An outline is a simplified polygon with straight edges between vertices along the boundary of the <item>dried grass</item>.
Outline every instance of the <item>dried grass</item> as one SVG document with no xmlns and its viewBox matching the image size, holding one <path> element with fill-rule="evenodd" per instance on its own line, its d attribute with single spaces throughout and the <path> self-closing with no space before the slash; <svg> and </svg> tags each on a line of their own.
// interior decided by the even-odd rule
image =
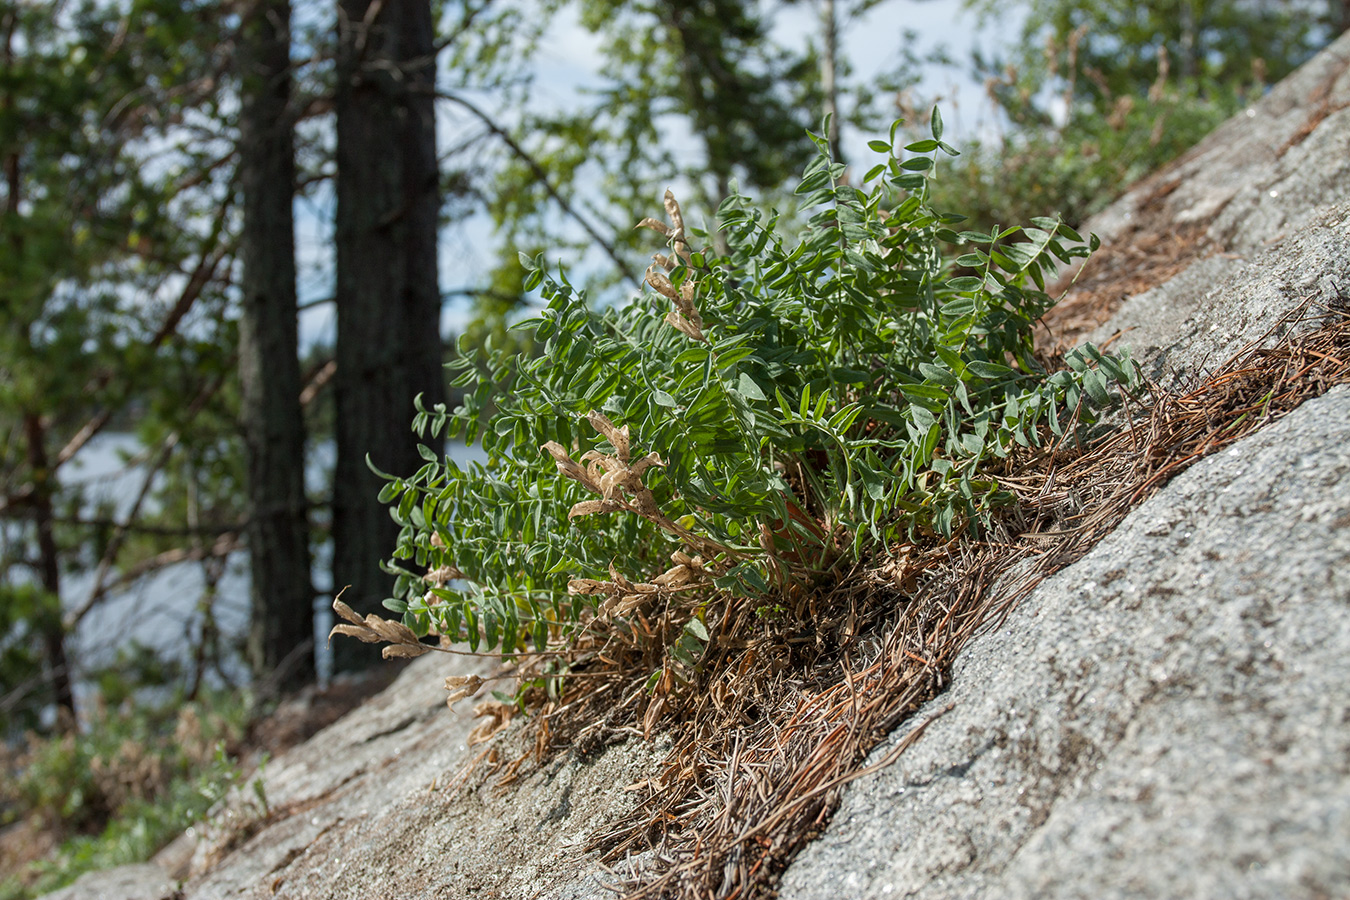
<svg viewBox="0 0 1350 900">
<path fill-rule="evenodd" d="M 1054 295 L 1065 289 L 1069 292 L 1043 317 L 1037 338 L 1063 352 L 1080 344 L 1115 313 L 1129 297 L 1137 296 L 1167 281 L 1200 259 L 1220 251 L 1208 234 L 1209 222 L 1192 222 L 1179 226 L 1159 224 L 1165 217 L 1162 200 L 1181 183 L 1175 181 L 1165 185 L 1141 204 L 1137 221 L 1127 234 L 1105 246 L 1078 270 L 1069 270 L 1051 290 Z"/>
<path fill-rule="evenodd" d="M 566 694 L 535 718 L 533 753 L 540 757 L 567 746 L 583 754 L 666 726 L 675 741 L 658 775 L 628 788 L 641 793 L 635 809 L 589 843 L 607 864 L 626 858 L 638 877 L 623 887 L 628 899 L 685 898 L 736 900 L 774 896 L 779 875 L 801 848 L 828 824 L 845 784 L 894 761 L 945 708 L 916 724 L 880 760 L 866 766 L 868 754 L 944 689 L 954 659 L 973 637 L 996 625 L 1045 578 L 1081 557 L 1133 509 L 1187 467 L 1350 378 L 1350 299 L 1340 294 L 1316 312 L 1310 299 L 1255 342 L 1187 391 L 1169 392 L 1156 387 L 1127 410 L 1127 425 L 1084 447 L 1054 446 L 1012 461 L 997 477 L 1020 501 L 993 536 L 894 548 L 813 591 L 784 598 L 780 612 L 765 616 L 736 597 L 719 597 L 706 617 L 711 635 L 708 654 L 686 684 L 664 683 L 649 692 L 644 676 L 660 663 L 651 650 L 678 634 L 678 616 L 637 620 L 637 634 L 616 620 L 588 633 L 576 652 Z"/>
</svg>

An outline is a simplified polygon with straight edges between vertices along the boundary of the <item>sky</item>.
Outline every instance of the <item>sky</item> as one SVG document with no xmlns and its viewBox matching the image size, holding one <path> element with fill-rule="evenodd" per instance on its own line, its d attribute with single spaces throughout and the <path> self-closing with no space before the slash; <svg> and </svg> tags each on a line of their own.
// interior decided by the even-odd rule
<svg viewBox="0 0 1350 900">
<path fill-rule="evenodd" d="M 906 29 L 917 33 L 920 54 L 943 45 L 960 67 L 925 67 L 918 95 L 940 100 L 948 142 L 956 145 L 997 128 L 995 117 L 983 97 L 983 87 L 968 75 L 970 51 L 978 42 L 987 48 L 1013 29 L 979 29 L 975 14 L 966 10 L 962 0 L 886 0 L 864 17 L 848 24 L 842 35 L 844 56 L 853 62 L 854 78 L 865 83 L 896 64 Z M 599 84 L 600 41 L 580 26 L 570 7 L 557 17 L 534 61 L 536 80 L 531 102 L 542 108 L 564 109 L 585 102 L 584 88 Z M 296 222 L 301 304 L 332 296 L 332 197 L 329 191 L 312 200 L 298 200 Z M 487 214 L 478 214 L 447 229 L 441 236 L 441 290 L 446 291 L 479 283 L 492 268 L 495 242 Z M 775 21 L 775 36 L 785 43 L 802 41 L 816 26 L 816 6 L 810 2 L 782 10 Z M 333 342 L 335 318 L 331 304 L 322 304 L 301 312 L 301 343 Z M 441 327 L 445 333 L 459 332 L 470 314 L 467 300 L 447 302 Z M 867 140 L 877 136 L 845 131 L 844 153 L 852 159 L 868 159 Z M 443 105 L 438 111 L 444 145 L 455 130 L 452 111 Z M 659 197 L 653 197 L 653 209 L 659 208 Z"/>
</svg>

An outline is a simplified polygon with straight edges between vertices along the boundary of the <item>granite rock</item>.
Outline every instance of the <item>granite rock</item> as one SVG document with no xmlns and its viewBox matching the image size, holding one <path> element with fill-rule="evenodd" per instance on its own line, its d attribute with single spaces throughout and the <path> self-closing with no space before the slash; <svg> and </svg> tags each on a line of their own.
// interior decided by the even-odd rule
<svg viewBox="0 0 1350 900">
<path fill-rule="evenodd" d="M 904 897 L 921 898 L 1221 897 L 1328 898 L 1350 894 L 1350 443 L 1350 389 L 1340 388 L 1184 473 L 1133 513 L 1086 557 L 1042 584 L 994 632 L 974 641 L 954 666 L 951 689 L 917 714 L 915 722 L 953 704 L 895 764 L 851 785 L 828 831 L 795 860 L 783 880 L 783 900 Z"/>
<path fill-rule="evenodd" d="M 102 871 L 86 873 L 69 886 L 45 896 L 43 900 L 171 900 L 175 887 L 165 870 L 152 862 L 118 867 Z"/>
<path fill-rule="evenodd" d="M 995 632 L 971 642 L 953 669 L 950 690 L 916 715 L 915 723 L 954 703 L 893 766 L 850 785 L 830 828 L 785 872 L 783 900 L 839 898 L 1120 897 L 1330 898 L 1350 896 L 1350 393 L 1337 389 L 1184 473 L 1133 513 L 1088 556 L 1040 585 Z M 1153 281 L 1127 295 L 1088 337 L 1130 346 L 1149 374 L 1168 387 L 1190 383 L 1250 343 L 1280 337 L 1279 321 L 1306 301 L 1316 309 L 1350 292 L 1350 40 L 1349 33 L 1171 166 L 1146 180 L 1088 225 L 1125 263 L 1104 282 L 1083 271 L 1097 306 L 1116 284 Z"/>
</svg>

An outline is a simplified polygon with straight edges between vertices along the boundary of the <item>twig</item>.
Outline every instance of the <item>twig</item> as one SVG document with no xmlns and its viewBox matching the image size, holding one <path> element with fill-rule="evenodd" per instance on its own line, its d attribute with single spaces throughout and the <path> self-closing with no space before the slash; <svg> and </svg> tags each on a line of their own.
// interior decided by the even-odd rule
<svg viewBox="0 0 1350 900">
<path fill-rule="evenodd" d="M 570 217 L 579 224 L 588 235 L 613 261 L 624 279 L 631 283 L 636 289 L 641 287 L 629 271 L 629 264 L 622 259 L 613 245 L 603 237 L 587 218 L 581 215 L 554 185 L 543 165 L 505 130 L 475 104 L 456 94 L 438 93 L 439 97 L 454 103 L 478 119 L 488 130 L 499 138 L 517 158 L 526 164 L 550 198 Z"/>
</svg>

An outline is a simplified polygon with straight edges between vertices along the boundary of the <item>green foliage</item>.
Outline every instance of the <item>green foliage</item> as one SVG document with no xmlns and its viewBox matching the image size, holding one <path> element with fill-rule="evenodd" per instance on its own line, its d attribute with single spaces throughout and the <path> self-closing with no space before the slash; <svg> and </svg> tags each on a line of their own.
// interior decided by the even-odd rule
<svg viewBox="0 0 1350 900">
<path fill-rule="evenodd" d="M 1064 128 L 1025 126 L 1000 141 L 976 145 L 935 189 L 936 201 L 965 210 L 973 222 L 985 227 L 1022 219 L 1035 211 L 1056 210 L 1068 222 L 1078 225 L 1113 201 L 1125 188 L 1187 150 L 1225 120 L 1234 106 L 1204 98 L 1169 93 L 1154 100 L 1122 104 L 1118 116 L 1083 115 Z"/>
<path fill-rule="evenodd" d="M 82 732 L 49 739 L 30 738 L 30 746 L 14 768 L 3 773 L 0 789 L 6 823 L 35 815 L 65 837 L 55 857 L 36 864 L 23 881 L 0 882 L 0 897 L 29 897 L 57 889 L 87 871 L 146 860 L 171 839 L 196 822 L 240 780 L 237 766 L 224 752 L 225 745 L 242 737 L 249 710 L 246 700 L 235 693 L 222 693 L 184 704 L 180 698 L 159 706 L 125 704 L 101 708 Z"/>
<path fill-rule="evenodd" d="M 725 195 L 726 182 L 737 173 L 750 186 L 774 189 L 809 158 L 810 146 L 804 139 L 803 111 L 818 107 L 818 97 L 794 95 L 792 86 L 814 84 L 813 60 L 789 54 L 769 40 L 769 25 L 758 6 L 745 0 L 717 0 L 697 5 L 673 0 L 586 0 L 581 7 L 582 24 L 604 36 L 606 63 L 603 73 L 610 81 L 595 117 L 607 122 L 607 145 L 623 149 L 625 155 L 614 170 L 630 178 L 636 168 L 655 175 L 654 162 L 665 174 L 711 180 L 701 188 L 717 199 Z M 691 138 L 699 148 L 692 165 L 679 161 L 689 155 L 678 144 Z"/>
<path fill-rule="evenodd" d="M 1141 98 L 1170 75 L 1202 92 L 1252 83 L 1255 74 L 1258 81 L 1278 81 L 1307 59 L 1329 37 L 1316 4 L 1258 4 L 1193 0 L 1116 0 L 1087 4 L 1064 0 L 1032 0 L 1012 60 L 1019 68 L 1062 78 L 1071 86 L 1074 101 L 1107 113 L 1122 96 Z M 996 8 L 1001 4 L 976 0 L 973 7 Z"/>
<path fill-rule="evenodd" d="M 450 364 L 467 400 L 457 411 L 421 410 L 415 430 L 481 442 L 490 459 L 464 469 L 431 453 L 413 478 L 389 478 L 381 496 L 403 529 L 389 571 L 398 578 L 389 606 L 419 635 L 431 631 L 507 653 L 566 639 L 590 612 L 625 617 L 679 605 L 695 610 L 700 591 L 723 588 L 761 597 L 827 577 L 836 564 L 902 541 L 946 536 L 986 527 L 1009 496 L 986 471 L 997 460 L 1066 436 L 1112 401 L 1113 383 L 1135 384 L 1133 364 L 1088 347 L 1068 358 L 1069 370 L 1045 373 L 1032 351 L 1032 323 L 1052 302 L 1042 289 L 1053 268 L 1090 252 L 1075 232 L 1056 218 L 985 234 L 955 231 L 961 217 L 932 208 L 928 180 L 948 147 L 935 111 L 930 136 L 893 153 L 896 130 L 871 146 L 885 156 L 859 189 L 843 182 L 844 166 L 829 159 L 823 140 L 796 193 L 815 214 L 798 242 L 778 232 L 778 220 L 735 193 L 717 211 L 728 253 L 694 249 L 677 203 L 667 194 L 669 227 L 648 219 L 643 224 L 666 235 L 673 251 L 647 274 L 655 291 L 618 308 L 595 311 L 568 282 L 532 260 L 530 280 L 549 302 L 542 314 L 517 326 L 543 345 L 543 355 L 525 360 L 491 348 Z M 671 653 L 689 657 L 707 636 L 701 624 L 681 635 Z M 485 423 L 480 414 L 491 402 L 497 410 Z"/>
<path fill-rule="evenodd" d="M 213 5 L 189 0 L 54 3 L 0 0 L 0 155 L 5 171 L 0 194 L 0 520 L 0 596 L 16 596 L 40 581 L 48 594 L 57 594 L 62 573 L 96 565 L 106 549 L 120 565 L 165 548 L 162 538 L 127 548 L 108 534 L 112 509 L 94 509 L 64 475 L 87 438 L 112 421 L 125 427 L 134 416 L 147 442 L 178 446 L 146 498 L 139 525 L 152 507 L 170 532 L 188 517 L 209 527 L 213 520 L 237 521 L 236 481 L 224 460 L 239 453 L 230 390 L 220 388 L 232 370 L 234 335 L 226 320 L 231 183 L 221 87 L 228 22 Z M 63 627 L 58 616 L 24 617 L 10 606 L 3 662 L 15 688 L 32 682 L 9 665 L 34 646 L 57 646 Z M 30 707 L 48 698 L 34 694 L 23 701 Z M 29 636 L 21 649 L 14 635 Z"/>
<path fill-rule="evenodd" d="M 0 581 L 0 684 L 5 686 L 7 694 L 22 685 L 42 680 L 44 658 L 39 637 L 60 615 L 59 603 L 56 598 L 31 583 L 11 584 Z M 36 691 L 26 696 L 17 695 L 0 709 L 0 738 L 11 738 L 18 731 L 37 727 L 41 708 L 52 700 L 48 692 Z"/>
<path fill-rule="evenodd" d="M 518 132 L 527 155 L 514 157 L 494 173 L 488 206 L 502 238 L 501 267 L 516 267 L 515 249 L 546 249 L 551 257 L 585 260 L 584 277 L 598 287 L 613 287 L 623 260 L 634 263 L 644 256 L 638 235 L 613 223 L 650 196 L 656 185 L 673 182 L 687 185 L 701 208 L 712 210 L 727 196 L 733 179 L 763 195 L 774 195 L 807 162 L 813 151 L 805 133 L 821 104 L 816 60 L 812 54 L 792 51 L 774 39 L 766 7 L 746 0 L 717 0 L 693 4 L 672 0 L 583 0 L 578 5 L 580 23 L 600 40 L 600 82 L 580 108 L 524 114 Z M 601 260 L 594 231 L 590 241 L 559 239 L 575 222 L 560 228 L 560 203 L 568 203 L 571 217 L 602 221 L 609 259 Z"/>
<path fill-rule="evenodd" d="M 974 63 L 996 107 L 1013 127 L 1003 139 L 977 147 L 936 191 L 939 201 L 962 209 L 981 225 L 1020 220 L 1037 211 L 1056 210 L 1075 226 L 1110 202 L 1128 185 L 1178 156 L 1312 55 L 1332 35 L 1316 5 L 1173 2 L 1110 2 L 1085 4 L 1061 0 L 1033 0 L 1017 39 L 995 57 L 976 56 Z M 969 4 L 991 15 L 1009 6 L 996 0 Z"/>
</svg>

